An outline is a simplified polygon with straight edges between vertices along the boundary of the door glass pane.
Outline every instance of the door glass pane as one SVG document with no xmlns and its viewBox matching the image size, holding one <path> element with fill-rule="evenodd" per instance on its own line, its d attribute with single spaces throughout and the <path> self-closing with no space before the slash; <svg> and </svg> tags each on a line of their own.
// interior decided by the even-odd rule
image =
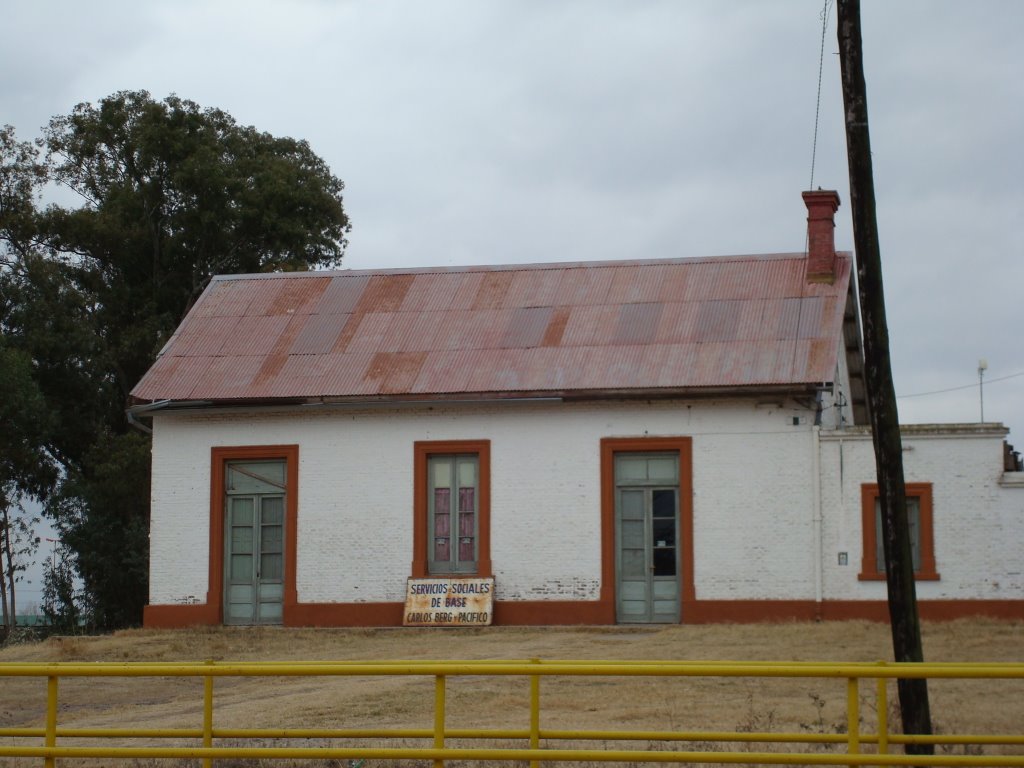
<svg viewBox="0 0 1024 768">
<path fill-rule="evenodd" d="M 429 460 L 432 468 L 433 487 L 438 488 L 449 488 L 451 485 L 451 474 L 452 474 L 450 461 L 442 457 L 433 457 Z"/>
<path fill-rule="evenodd" d="M 656 518 L 675 518 L 675 490 L 654 490 L 652 493 L 653 515 Z"/>
<path fill-rule="evenodd" d="M 234 498 L 230 500 L 231 518 L 232 525 L 252 525 L 253 521 L 254 498 Z"/>
<path fill-rule="evenodd" d="M 643 520 L 644 516 L 644 492 L 640 490 L 624 490 L 620 492 L 620 502 L 621 518 L 624 520 Z"/>
<path fill-rule="evenodd" d="M 261 522 L 265 525 L 271 524 L 282 525 L 284 517 L 284 501 L 283 497 L 264 497 L 261 501 Z"/>
<path fill-rule="evenodd" d="M 259 619 L 265 623 L 280 623 L 283 614 L 281 602 L 261 602 L 259 608 Z"/>
<path fill-rule="evenodd" d="M 243 581 L 251 581 L 253 578 L 253 557 L 249 554 L 233 554 L 231 557 L 231 571 L 230 576 L 232 580 Z"/>
<path fill-rule="evenodd" d="M 640 548 L 644 546 L 644 525 L 642 520 L 623 520 L 621 523 L 621 546 L 628 548 Z"/>
<path fill-rule="evenodd" d="M 459 558 L 460 564 L 469 564 L 475 559 L 474 538 L 470 537 L 461 537 L 459 541 Z"/>
<path fill-rule="evenodd" d="M 450 549 L 450 538 L 435 538 L 434 555 L 434 561 L 437 563 L 442 563 L 446 564 L 451 560 Z"/>
<path fill-rule="evenodd" d="M 253 549 L 253 530 L 252 526 L 246 527 L 233 526 L 231 530 L 231 551 L 236 554 L 245 554 L 252 553 Z"/>
<path fill-rule="evenodd" d="M 675 547 L 668 547 L 666 548 L 656 548 L 653 553 L 654 576 L 676 576 L 675 553 Z"/>
<path fill-rule="evenodd" d="M 262 526 L 261 535 L 261 553 L 280 553 L 283 549 L 283 529 L 280 525 L 272 526 Z"/>
<path fill-rule="evenodd" d="M 666 519 L 656 518 L 652 520 L 653 545 L 657 548 L 675 546 L 676 525 L 674 519 Z"/>
<path fill-rule="evenodd" d="M 282 578 L 283 555 L 279 553 L 261 554 L 260 576 L 261 580 L 278 580 Z"/>
<path fill-rule="evenodd" d="M 468 457 L 460 459 L 458 469 L 458 485 L 461 487 L 472 487 L 476 485 L 476 459 Z"/>
<path fill-rule="evenodd" d="M 627 549 L 623 548 L 621 551 L 621 576 L 624 578 L 635 578 L 646 579 L 646 564 L 643 549 Z"/>
<path fill-rule="evenodd" d="M 254 462 L 232 462 L 228 464 L 226 478 L 228 492 L 265 493 L 279 493 L 285 489 L 286 483 L 286 461 L 256 461 Z"/>
<path fill-rule="evenodd" d="M 630 455 L 617 455 L 615 461 L 615 475 L 617 483 L 640 480 L 646 480 L 647 476 L 647 460 L 644 456 Z"/>
<path fill-rule="evenodd" d="M 648 479 L 667 484 L 675 484 L 677 479 L 677 472 L 678 460 L 676 457 L 669 456 L 665 457 L 655 457 L 648 459 Z"/>
</svg>

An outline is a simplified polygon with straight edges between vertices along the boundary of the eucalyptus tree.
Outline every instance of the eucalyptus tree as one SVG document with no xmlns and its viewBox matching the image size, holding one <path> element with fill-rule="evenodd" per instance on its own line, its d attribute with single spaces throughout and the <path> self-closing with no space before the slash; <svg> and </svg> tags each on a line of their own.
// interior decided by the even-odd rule
<svg viewBox="0 0 1024 768">
<path fill-rule="evenodd" d="M 172 95 L 158 102 L 145 91 L 124 91 L 52 119 L 36 143 L 18 142 L 9 127 L 0 136 L 0 307 L 0 327 L 11 345 L 32 357 L 33 377 L 52 418 L 40 446 L 61 470 L 46 507 L 73 555 L 97 623 L 105 627 L 138 623 L 147 592 L 149 472 L 149 439 L 129 427 L 124 414 L 128 394 L 214 275 L 339 266 L 351 227 L 342 200 L 343 184 L 305 141 L 274 136 L 239 124 L 228 114 Z"/>
</svg>

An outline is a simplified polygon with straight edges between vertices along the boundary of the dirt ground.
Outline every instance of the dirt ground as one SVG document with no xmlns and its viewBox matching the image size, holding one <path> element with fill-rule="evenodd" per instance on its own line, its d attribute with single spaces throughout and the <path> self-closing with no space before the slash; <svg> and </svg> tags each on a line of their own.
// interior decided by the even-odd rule
<svg viewBox="0 0 1024 768">
<path fill-rule="evenodd" d="M 221 628 L 172 631 L 130 630 L 99 637 L 65 637 L 0 649 L 0 662 L 41 662 L 268 661 L 516 659 L 875 661 L 892 659 L 888 626 L 863 622 L 658 627 L 417 629 L 331 629 Z M 779 730 L 836 733 L 845 729 L 845 681 L 739 679 L 545 678 L 541 682 L 542 727 L 654 730 Z M 218 679 L 215 683 L 215 726 L 220 727 L 431 727 L 434 683 L 430 678 L 333 678 Z M 202 682 L 189 678 L 61 680 L 59 719 L 60 726 L 198 727 L 201 723 Z M 940 732 L 1020 733 L 1024 722 L 1024 681 L 931 681 L 932 716 Z M 1024 622 L 965 620 L 924 625 L 925 658 L 929 661 L 1024 661 Z M 447 727 L 528 727 L 528 684 L 525 679 L 472 677 L 449 680 Z M 30 678 L 0 678 L 0 728 L 43 725 L 45 680 Z M 862 685 L 864 728 L 873 731 L 875 720 L 873 682 Z"/>
</svg>

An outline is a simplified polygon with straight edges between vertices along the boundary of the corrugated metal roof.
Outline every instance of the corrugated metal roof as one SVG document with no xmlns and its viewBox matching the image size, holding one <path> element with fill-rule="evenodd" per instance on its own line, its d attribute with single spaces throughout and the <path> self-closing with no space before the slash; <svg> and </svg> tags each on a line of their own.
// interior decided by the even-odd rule
<svg viewBox="0 0 1024 768">
<path fill-rule="evenodd" d="M 278 398 L 365 398 L 450 395 L 561 394 L 811 385 L 832 380 L 842 345 L 843 313 L 850 282 L 850 255 L 840 253 L 834 283 L 806 283 L 803 253 L 760 256 L 458 268 L 298 273 L 218 277 L 209 286 L 133 393 L 134 400 L 260 400 Z"/>
</svg>

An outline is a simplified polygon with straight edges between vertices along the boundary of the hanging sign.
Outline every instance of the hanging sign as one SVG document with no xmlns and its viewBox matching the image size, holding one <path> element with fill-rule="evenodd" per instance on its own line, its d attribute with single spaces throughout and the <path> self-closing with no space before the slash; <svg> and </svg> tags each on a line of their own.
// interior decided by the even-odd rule
<svg viewBox="0 0 1024 768">
<path fill-rule="evenodd" d="M 492 624 L 494 585 L 494 578 L 465 578 L 444 577 L 434 578 L 408 579 L 403 625 L 437 627 L 486 626 Z"/>
</svg>

